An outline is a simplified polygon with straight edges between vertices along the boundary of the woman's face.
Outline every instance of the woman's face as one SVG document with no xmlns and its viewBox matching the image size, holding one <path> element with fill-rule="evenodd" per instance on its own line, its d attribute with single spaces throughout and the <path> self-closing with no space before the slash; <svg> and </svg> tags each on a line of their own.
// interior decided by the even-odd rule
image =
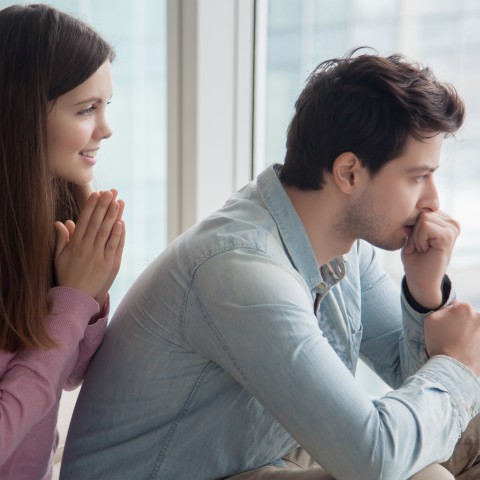
<svg viewBox="0 0 480 480">
<path fill-rule="evenodd" d="M 49 160 L 55 177 L 80 185 L 84 185 L 92 180 L 93 174 L 92 169 L 96 162 L 96 157 L 102 140 L 111 136 L 112 132 L 105 119 L 105 109 L 112 95 L 112 87 L 111 64 L 107 60 L 96 72 L 83 83 L 61 96 L 51 103 L 47 118 L 47 125 Z"/>
</svg>

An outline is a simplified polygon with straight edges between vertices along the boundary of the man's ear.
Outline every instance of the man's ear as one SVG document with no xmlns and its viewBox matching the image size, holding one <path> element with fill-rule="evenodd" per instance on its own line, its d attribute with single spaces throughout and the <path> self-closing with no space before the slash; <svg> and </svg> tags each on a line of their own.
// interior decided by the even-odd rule
<svg viewBox="0 0 480 480">
<path fill-rule="evenodd" d="M 357 186 L 361 178 L 365 173 L 365 169 L 362 165 L 358 157 L 353 152 L 344 152 L 335 159 L 333 166 L 332 175 L 337 186 L 344 194 L 352 194 Z"/>
</svg>

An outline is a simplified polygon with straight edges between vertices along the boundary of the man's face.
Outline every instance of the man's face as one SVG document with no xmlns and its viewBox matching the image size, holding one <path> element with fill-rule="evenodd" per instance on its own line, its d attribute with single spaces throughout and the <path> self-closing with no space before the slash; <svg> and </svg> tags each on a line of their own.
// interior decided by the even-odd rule
<svg viewBox="0 0 480 480">
<path fill-rule="evenodd" d="M 440 156 L 444 135 L 441 133 L 420 142 L 410 137 L 404 154 L 389 162 L 372 178 L 367 179 L 354 203 L 348 208 L 340 224 L 343 234 L 347 233 L 353 239 L 363 239 L 380 248 L 388 250 L 401 249 L 410 233 L 421 211 L 437 211 L 439 207 L 439 201 L 433 175 L 439 164 Z"/>
</svg>

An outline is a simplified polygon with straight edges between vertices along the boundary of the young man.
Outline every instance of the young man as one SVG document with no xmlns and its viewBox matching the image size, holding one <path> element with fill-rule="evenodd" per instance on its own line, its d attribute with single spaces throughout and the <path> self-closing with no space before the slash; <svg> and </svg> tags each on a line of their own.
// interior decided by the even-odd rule
<svg viewBox="0 0 480 480">
<path fill-rule="evenodd" d="M 448 460 L 461 433 L 480 408 L 480 316 L 466 303 L 454 303 L 450 281 L 445 273 L 459 229 L 457 222 L 441 211 L 434 181 L 444 137 L 455 132 L 463 122 L 464 106 L 453 88 L 436 80 L 430 71 L 398 55 L 386 58 L 358 53 L 324 63 L 314 71 L 296 104 L 296 112 L 289 128 L 285 163 L 268 168 L 253 182 L 232 196 L 226 205 L 176 240 L 138 279 L 116 312 L 105 339 L 89 371 L 74 414 L 63 461 L 63 478 L 71 480 L 91 478 L 126 479 L 271 479 L 404 480 L 423 470 L 421 478 L 453 478 L 437 462 Z M 371 400 L 353 378 L 359 356 L 394 389 L 382 398 Z M 380 267 L 373 248 L 400 249 L 405 270 L 401 293 Z"/>
</svg>

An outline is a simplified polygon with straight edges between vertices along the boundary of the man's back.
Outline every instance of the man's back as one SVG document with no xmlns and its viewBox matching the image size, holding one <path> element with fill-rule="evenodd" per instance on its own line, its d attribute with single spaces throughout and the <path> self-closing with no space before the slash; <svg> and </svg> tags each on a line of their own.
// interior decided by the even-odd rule
<svg viewBox="0 0 480 480">
<path fill-rule="evenodd" d="M 189 478 L 194 471 L 196 479 L 219 478 L 274 461 L 297 446 L 296 442 L 253 395 L 254 386 L 243 369 L 255 371 L 258 376 L 268 374 L 268 367 L 242 365 L 249 357 L 247 349 L 264 351 L 267 346 L 255 345 L 260 338 L 240 338 L 248 333 L 249 326 L 224 322 L 229 317 L 233 319 L 232 290 L 255 287 L 255 268 L 268 282 L 270 292 L 244 292 L 244 297 L 255 303 L 255 296 L 275 295 L 283 289 L 279 275 L 283 273 L 298 291 L 289 293 L 300 297 L 296 302 L 313 313 L 313 300 L 308 286 L 293 266 L 283 246 L 274 219 L 266 209 L 255 185 L 251 185 L 225 208 L 174 242 L 137 280 L 115 313 L 105 339 L 91 366 L 79 398 L 71 426 L 62 471 L 63 478 L 157 478 Z M 243 351 L 238 359 L 222 337 L 222 329 L 233 328 Z M 257 313 L 239 315 L 257 323 L 263 320 Z M 318 271 L 312 256 L 310 268 L 317 277 Z M 209 311 L 213 300 L 218 303 L 216 312 Z M 293 228 L 292 232 L 302 238 L 306 234 Z M 229 283 L 217 281 L 223 276 L 231 277 Z M 319 333 L 317 323 L 308 326 Z M 224 319 L 218 309 L 225 311 Z M 302 244 L 291 240 L 298 247 Z"/>
<path fill-rule="evenodd" d="M 266 463 L 295 447 L 296 443 L 251 394 L 235 379 L 192 343 L 191 334 L 199 329 L 211 334 L 207 315 L 201 315 L 201 301 L 191 287 L 199 268 L 207 262 L 222 263 L 215 258 L 229 253 L 233 250 L 268 249 L 274 223 L 266 210 L 260 207 L 258 201 L 243 200 L 208 220 L 178 240 L 151 265 L 135 283 L 115 313 L 105 339 L 90 369 L 76 407 L 62 469 L 63 478 L 158 478 L 191 478 L 194 471 L 196 479 L 211 478 L 211 472 L 217 472 L 219 477 L 254 467 L 256 462 Z M 259 451 L 255 445 L 260 438 L 266 447 Z M 219 289 L 213 278 L 211 288 Z M 277 252 L 283 255 L 280 245 Z M 249 449 L 255 447 L 255 455 Z"/>
<path fill-rule="evenodd" d="M 74 413 L 63 460 L 62 477 L 69 480 L 92 478 L 113 479 L 208 479 L 223 478 L 274 462 L 297 446 L 297 441 L 323 466 L 340 478 L 364 480 L 378 477 L 379 470 L 389 478 L 416 471 L 412 451 L 419 441 L 408 404 L 417 396 L 433 415 L 452 408 L 448 396 L 440 400 L 432 389 L 430 370 L 440 377 L 463 373 L 448 361 L 434 360 L 399 393 L 372 403 L 352 378 L 360 350 L 372 365 L 381 367 L 382 377 L 396 387 L 419 368 L 424 347 L 418 341 L 423 326 L 411 309 L 406 312 L 410 339 L 403 338 L 398 291 L 377 264 L 372 246 L 358 244 L 346 257 L 346 275 L 336 269 L 344 263 L 340 258 L 331 264 L 332 272 L 320 273 L 307 236 L 273 168 L 268 170 L 254 183 L 232 197 L 225 208 L 212 215 L 175 241 L 137 280 L 115 313 L 104 341 L 89 370 Z M 402 439 L 403 448 L 390 442 L 392 433 Z M 318 298 L 318 319 L 314 312 L 314 299 Z M 464 372 L 465 383 L 474 381 Z M 442 373 L 434 365 L 444 363 Z M 447 421 L 457 422 L 453 414 Z M 432 455 L 426 447 L 422 454 Z"/>
</svg>

